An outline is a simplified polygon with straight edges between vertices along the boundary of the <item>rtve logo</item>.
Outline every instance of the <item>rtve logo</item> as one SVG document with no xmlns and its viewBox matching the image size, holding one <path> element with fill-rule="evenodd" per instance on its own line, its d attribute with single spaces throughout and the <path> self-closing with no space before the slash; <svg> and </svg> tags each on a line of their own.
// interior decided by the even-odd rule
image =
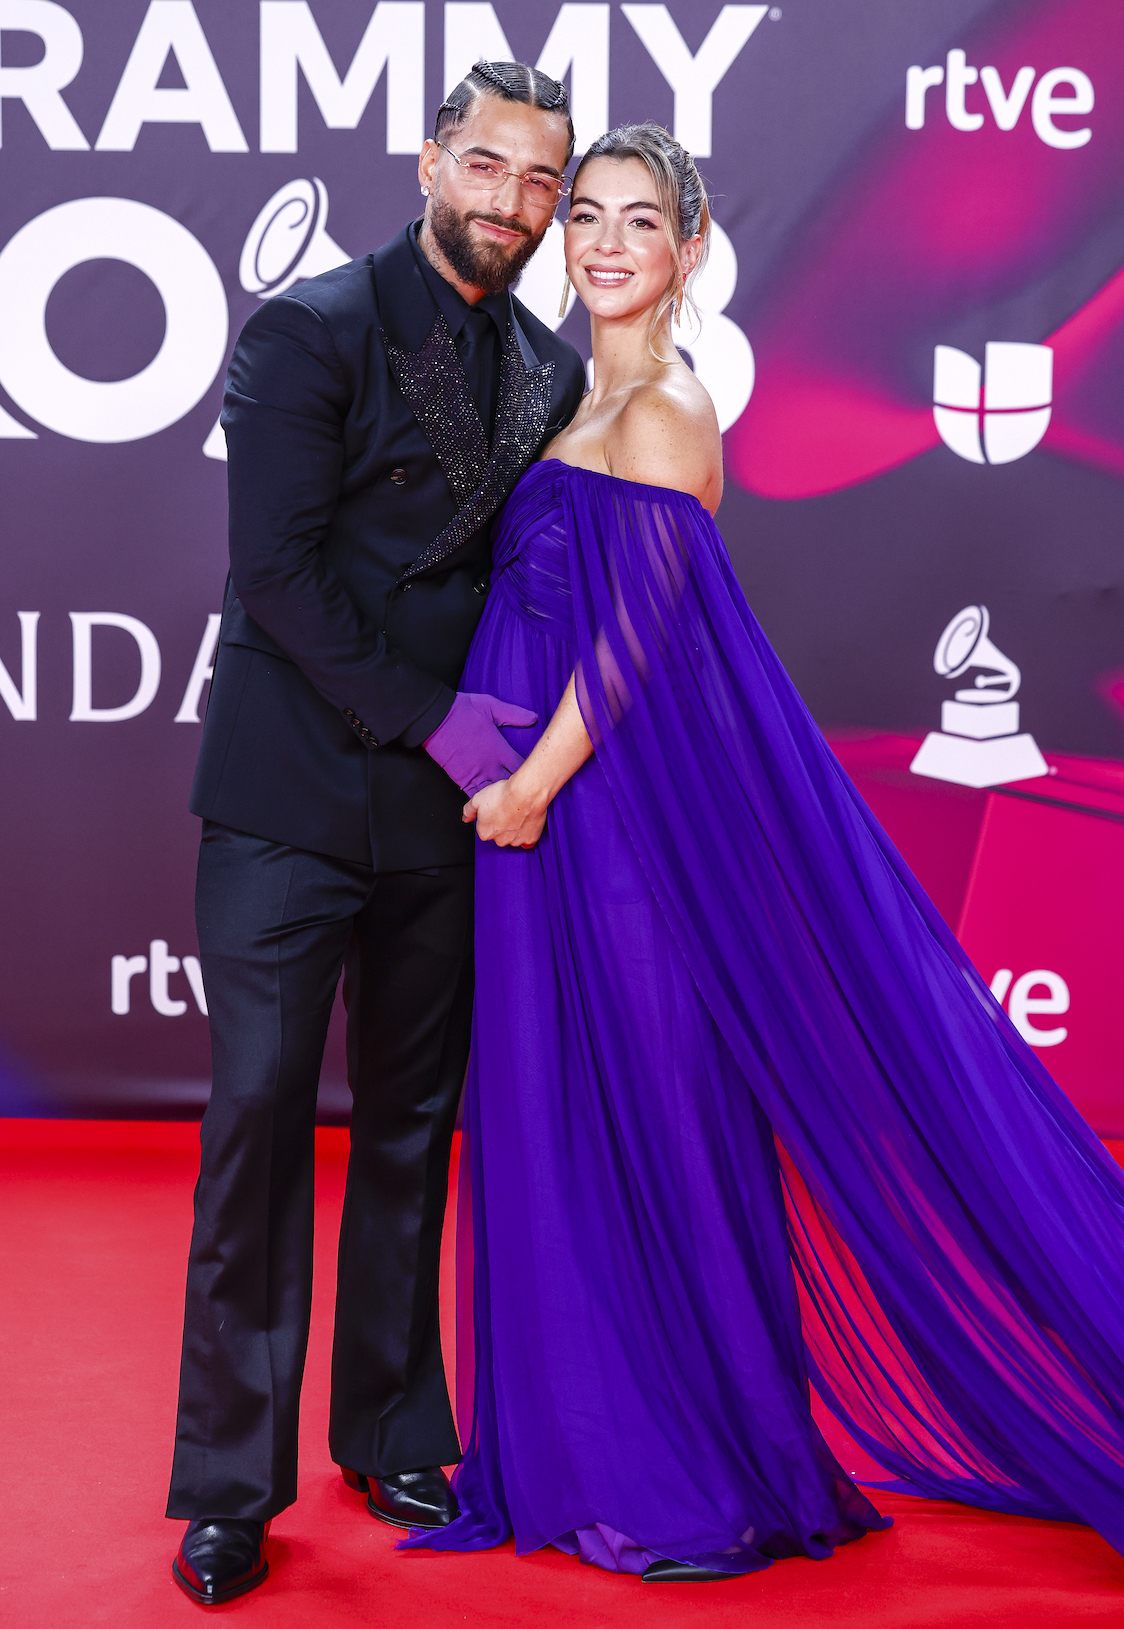
<svg viewBox="0 0 1124 1629">
<path fill-rule="evenodd" d="M 944 443 L 961 458 L 978 463 L 1000 464 L 1012 462 L 1026 455 L 1042 440 L 1051 418 L 1053 351 L 1041 344 L 994 342 L 986 344 L 984 368 L 971 355 L 950 346 L 937 345 L 934 358 L 934 421 Z"/>
<path fill-rule="evenodd" d="M 946 66 L 909 66 L 906 78 L 905 122 L 908 129 L 921 130 L 925 125 L 927 92 L 944 84 L 946 118 L 954 129 L 965 132 L 978 131 L 984 124 L 984 112 L 968 107 L 967 90 L 979 81 L 999 131 L 1014 131 L 1034 85 L 1030 118 L 1036 135 L 1048 146 L 1064 150 L 1080 148 L 1091 139 L 1091 128 L 1059 128 L 1054 122 L 1056 117 L 1086 116 L 1094 109 L 1094 86 L 1085 72 L 1071 67 L 1057 67 L 1043 74 L 1035 85 L 1036 71 L 1032 66 L 1022 66 L 1007 91 L 995 66 L 979 68 L 968 65 L 964 49 L 954 48 L 947 53 Z M 1067 87 L 1067 94 L 1056 94 L 1061 86 Z"/>
<path fill-rule="evenodd" d="M 111 957 L 111 1011 L 118 1016 L 129 1015 L 131 1008 L 131 985 L 134 977 L 148 972 L 149 999 L 155 1012 L 164 1017 L 179 1017 L 188 1012 L 188 1001 L 171 993 L 168 979 L 182 970 L 198 1011 L 206 1017 L 208 1010 L 199 958 L 190 954 L 180 958 L 170 954 L 168 942 L 161 938 L 150 942 L 148 955 L 129 956 L 118 954 Z"/>
<path fill-rule="evenodd" d="M 1066 980 L 1058 973 L 1045 969 L 1034 969 L 1014 979 L 1013 969 L 1001 968 L 994 975 L 990 985 L 991 992 L 1001 1006 L 1006 1002 L 1008 1013 L 1020 1034 L 1030 1045 L 1039 1048 L 1053 1047 L 1064 1042 L 1070 1032 L 1064 1025 L 1042 1029 L 1029 1022 L 1029 1014 L 1064 1014 L 1070 1009 L 1070 992 Z M 1035 996 L 1030 992 L 1042 988 L 1049 993 L 1045 996 Z"/>
</svg>

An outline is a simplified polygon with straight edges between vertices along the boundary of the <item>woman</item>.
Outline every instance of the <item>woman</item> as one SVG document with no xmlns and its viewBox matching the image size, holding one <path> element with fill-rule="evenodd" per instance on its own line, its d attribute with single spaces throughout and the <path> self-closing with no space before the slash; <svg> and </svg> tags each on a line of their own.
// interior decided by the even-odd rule
<svg viewBox="0 0 1124 1629">
<path fill-rule="evenodd" d="M 578 172 L 566 234 L 568 276 L 591 313 L 595 383 L 574 420 L 514 489 L 495 536 L 495 586 L 462 682 L 533 708 L 549 723 L 522 768 L 466 805 L 478 831 L 477 1005 L 467 1105 L 461 1248 L 474 1252 L 475 1383 L 456 1489 L 462 1513 L 448 1528 L 410 1540 L 440 1548 L 554 1544 L 602 1566 L 655 1579 L 732 1577 L 793 1554 L 818 1556 L 885 1524 L 852 1478 L 997 1509 L 1089 1522 L 1124 1549 L 1124 1177 L 1021 1040 L 844 775 L 749 612 L 711 517 L 721 494 L 720 438 L 708 397 L 673 348 L 670 323 L 708 238 L 706 197 L 690 157 L 655 125 L 612 131 L 591 148 Z"/>
</svg>

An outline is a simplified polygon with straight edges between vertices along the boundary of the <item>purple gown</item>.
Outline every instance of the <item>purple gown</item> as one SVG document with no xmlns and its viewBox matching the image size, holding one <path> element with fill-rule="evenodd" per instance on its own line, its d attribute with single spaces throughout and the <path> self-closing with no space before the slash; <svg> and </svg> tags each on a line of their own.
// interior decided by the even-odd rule
<svg viewBox="0 0 1124 1629">
<path fill-rule="evenodd" d="M 496 526 L 494 587 L 462 683 L 551 716 L 573 671 L 596 752 L 557 796 L 535 851 L 477 846 L 476 1024 L 467 1094 L 458 1259 L 470 1271 L 475 1352 L 460 1353 L 458 1398 L 465 1457 L 454 1479 L 462 1514 L 449 1528 L 409 1539 L 441 1549 L 557 1545 L 610 1569 L 637 1572 L 658 1555 L 740 1574 L 793 1554 L 818 1556 L 885 1523 L 852 1479 L 993 1509 L 1087 1522 L 1124 1550 L 1124 1175 L 1025 1045 L 846 777 L 749 610 L 716 527 L 695 498 L 545 461 L 525 473 Z M 523 753 L 539 732 L 509 733 Z"/>
</svg>

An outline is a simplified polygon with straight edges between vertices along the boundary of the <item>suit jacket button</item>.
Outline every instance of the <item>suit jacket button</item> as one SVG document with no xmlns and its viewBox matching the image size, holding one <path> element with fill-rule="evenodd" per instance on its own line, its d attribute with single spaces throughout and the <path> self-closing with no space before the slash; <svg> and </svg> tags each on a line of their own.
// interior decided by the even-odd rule
<svg viewBox="0 0 1124 1629">
<path fill-rule="evenodd" d="M 405 469 L 400 467 L 393 469 L 390 473 L 390 479 L 394 484 L 399 485 L 405 484 L 407 477 Z"/>
<path fill-rule="evenodd" d="M 409 591 L 412 586 L 412 582 L 408 581 L 402 585 L 402 592 L 403 594 Z"/>
<path fill-rule="evenodd" d="M 488 581 L 484 576 L 473 582 L 472 586 L 474 591 L 480 595 L 486 595 L 488 588 Z"/>
</svg>

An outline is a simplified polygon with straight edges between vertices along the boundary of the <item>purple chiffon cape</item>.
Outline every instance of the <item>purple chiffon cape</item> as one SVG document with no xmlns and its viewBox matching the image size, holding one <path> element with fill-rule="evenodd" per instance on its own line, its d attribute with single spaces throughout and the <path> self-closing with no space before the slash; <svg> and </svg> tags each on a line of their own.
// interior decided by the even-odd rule
<svg viewBox="0 0 1124 1629">
<path fill-rule="evenodd" d="M 526 472 L 496 525 L 494 586 L 462 684 L 551 715 L 572 672 L 596 753 L 554 800 L 541 843 L 529 854 L 478 844 L 477 1000 L 466 1109 L 457 1253 L 472 1296 L 461 1303 L 458 1403 L 465 1457 L 454 1478 L 462 1514 L 448 1529 L 411 1538 L 439 1549 L 556 1543 L 602 1565 L 636 1572 L 658 1554 L 742 1573 L 785 1554 L 820 1554 L 883 1523 L 856 1481 L 997 1510 L 1088 1523 L 1124 1551 L 1124 1175 L 1016 1031 L 840 766 L 750 611 L 714 522 L 693 497 L 546 461 Z"/>
</svg>

